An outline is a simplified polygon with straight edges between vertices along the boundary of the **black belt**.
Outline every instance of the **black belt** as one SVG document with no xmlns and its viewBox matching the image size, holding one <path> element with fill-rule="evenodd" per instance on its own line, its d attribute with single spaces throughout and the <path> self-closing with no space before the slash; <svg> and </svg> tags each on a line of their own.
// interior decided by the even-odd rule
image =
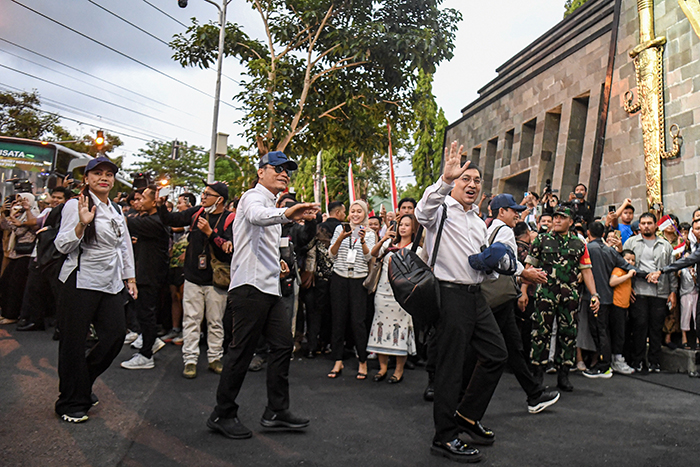
<svg viewBox="0 0 700 467">
<path fill-rule="evenodd" d="M 475 293 L 480 292 L 481 288 L 481 284 L 461 284 L 443 281 L 439 281 L 440 286 L 447 288 L 454 289 L 470 293 Z"/>
</svg>

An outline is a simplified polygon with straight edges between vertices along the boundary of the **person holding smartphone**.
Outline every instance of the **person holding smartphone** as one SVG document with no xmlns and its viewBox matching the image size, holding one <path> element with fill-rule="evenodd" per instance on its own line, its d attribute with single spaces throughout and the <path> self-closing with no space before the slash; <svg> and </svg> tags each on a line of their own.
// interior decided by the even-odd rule
<svg viewBox="0 0 700 467">
<path fill-rule="evenodd" d="M 332 318 L 332 355 L 335 362 L 333 369 L 327 374 L 329 378 L 334 379 L 340 375 L 344 367 L 342 358 L 344 348 L 345 326 L 349 319 L 359 361 L 357 380 L 367 379 L 367 332 L 365 323 L 367 295 L 363 282 L 368 273 L 368 264 L 375 241 L 375 235 L 366 235 L 368 220 L 368 205 L 360 199 L 350 204 L 349 215 L 349 223 L 338 226 L 333 235 L 329 252 L 334 262 L 333 274 L 330 286 Z"/>
</svg>

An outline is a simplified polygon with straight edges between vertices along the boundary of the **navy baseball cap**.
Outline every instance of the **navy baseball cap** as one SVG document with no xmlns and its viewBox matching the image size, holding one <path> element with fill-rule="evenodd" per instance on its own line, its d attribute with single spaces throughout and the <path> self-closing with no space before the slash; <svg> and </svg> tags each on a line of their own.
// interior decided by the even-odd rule
<svg viewBox="0 0 700 467">
<path fill-rule="evenodd" d="M 225 183 L 216 181 L 210 184 L 203 179 L 202 178 L 203 183 L 208 187 L 212 189 L 220 196 L 224 198 L 224 200 L 228 200 L 229 192 L 229 188 Z"/>
<path fill-rule="evenodd" d="M 482 271 L 488 274 L 494 271 L 504 275 L 513 275 L 517 270 L 517 261 L 514 253 L 510 247 L 500 242 L 495 242 L 478 254 L 470 255 L 468 258 L 470 266 L 475 270 Z"/>
<path fill-rule="evenodd" d="M 273 151 L 264 155 L 261 159 L 259 163 L 259 168 L 261 168 L 268 164 L 274 166 L 285 165 L 288 170 L 297 170 L 298 166 L 297 163 L 287 158 L 287 156 L 281 151 Z"/>
<path fill-rule="evenodd" d="M 111 161 L 111 160 L 104 156 L 100 156 L 90 160 L 87 164 L 84 171 L 86 173 L 94 169 L 99 165 L 103 164 L 108 166 L 112 170 L 115 175 L 119 170 L 118 166 Z"/>
<path fill-rule="evenodd" d="M 510 208 L 518 212 L 521 212 L 527 209 L 527 207 L 519 204 L 515 201 L 514 197 L 510 194 L 499 194 L 492 199 L 490 203 L 490 207 L 494 215 L 495 216 L 500 208 Z"/>
</svg>

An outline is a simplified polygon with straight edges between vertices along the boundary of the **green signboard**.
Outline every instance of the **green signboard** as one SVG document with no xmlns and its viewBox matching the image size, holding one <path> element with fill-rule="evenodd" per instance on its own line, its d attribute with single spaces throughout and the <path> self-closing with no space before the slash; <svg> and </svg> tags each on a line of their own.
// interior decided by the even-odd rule
<svg viewBox="0 0 700 467">
<path fill-rule="evenodd" d="M 16 169 L 39 172 L 50 170 L 56 150 L 53 146 L 37 145 L 0 141 L 0 169 Z"/>
</svg>

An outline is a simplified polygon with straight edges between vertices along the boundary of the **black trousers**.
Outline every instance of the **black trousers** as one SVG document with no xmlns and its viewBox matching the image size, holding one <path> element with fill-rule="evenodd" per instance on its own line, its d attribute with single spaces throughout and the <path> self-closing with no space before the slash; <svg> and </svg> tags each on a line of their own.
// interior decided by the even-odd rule
<svg viewBox="0 0 700 467">
<path fill-rule="evenodd" d="M 62 286 L 59 296 L 57 310 L 60 330 L 58 370 L 60 395 L 54 409 L 59 415 L 87 411 L 91 406 L 90 396 L 94 382 L 111 364 L 121 350 L 125 336 L 124 299 L 121 293 L 113 294 L 76 288 L 76 274 L 75 270 Z M 97 344 L 86 352 L 86 337 L 92 322 L 99 338 Z"/>
<path fill-rule="evenodd" d="M 662 330 L 666 313 L 666 299 L 662 297 L 654 297 L 638 295 L 635 300 L 630 309 L 630 323 L 633 335 L 633 358 L 632 362 L 635 366 L 644 361 L 647 337 L 649 338 L 649 343 L 648 360 L 650 364 L 660 364 L 661 347 L 663 339 L 663 332 Z"/>
<path fill-rule="evenodd" d="M 235 402 L 246 375 L 256 347 L 261 335 L 265 337 L 270 348 L 267 366 L 267 385 L 268 407 L 275 412 L 289 409 L 289 387 L 288 376 L 294 341 L 291 332 L 288 314 L 280 297 L 264 293 L 249 284 L 232 289 L 228 294 L 228 303 L 231 309 L 233 336 L 231 345 L 223 360 L 223 368 L 217 391 L 217 405 L 214 412 L 221 418 L 236 418 L 239 405 Z"/>
<path fill-rule="evenodd" d="M 317 277 L 314 287 L 308 290 L 305 298 L 305 302 L 307 314 L 307 337 L 309 350 L 315 351 L 319 350 L 319 340 L 326 344 L 331 342 L 331 319 L 330 296 L 330 281 L 322 279 Z"/>
<path fill-rule="evenodd" d="M 365 323 L 367 308 L 367 291 L 362 284 L 365 278 L 352 279 L 344 278 L 334 273 L 331 280 L 330 289 L 332 316 L 332 358 L 337 361 L 342 360 L 346 325 L 349 322 L 360 363 L 367 362 L 367 342 L 368 338 Z"/>
<path fill-rule="evenodd" d="M 58 264 L 42 272 L 38 267 L 36 261 L 32 260 L 29 264 L 28 271 L 28 275 L 23 297 L 20 318 L 36 324 L 43 329 L 44 323 L 44 319 L 47 315 L 51 315 L 55 314 L 56 301 L 58 297 L 60 281 L 58 279 L 61 264 Z"/>
<path fill-rule="evenodd" d="M 598 362 L 604 368 L 608 368 L 611 363 L 611 354 L 610 321 L 610 313 L 613 305 L 607 304 L 600 304 L 597 316 L 595 315 L 590 306 L 590 301 L 584 300 L 582 305 L 584 309 L 588 314 L 588 320 L 590 332 L 595 344 L 598 355 Z"/>
<path fill-rule="evenodd" d="M 448 283 L 440 283 L 441 307 L 436 336 L 437 344 L 434 409 L 435 441 L 446 442 L 455 439 L 460 431 L 454 415 L 456 410 L 466 418 L 476 421 L 482 419 L 502 374 L 508 355 L 505 342 L 494 317 L 480 291 L 470 293 L 466 287 Z M 470 377 L 464 377 L 469 374 L 467 353 L 471 346 L 477 357 L 477 362 Z M 463 391 L 463 396 L 460 401 L 460 395 Z"/>
<path fill-rule="evenodd" d="M 609 318 L 609 331 L 611 343 L 611 353 L 616 355 L 623 354 L 624 350 L 626 334 L 626 325 L 628 309 L 619 307 L 612 305 L 610 309 Z"/>
<path fill-rule="evenodd" d="M 538 383 L 532 374 L 529 369 L 528 360 L 525 353 L 520 333 L 515 320 L 514 308 L 516 305 L 516 301 L 510 301 L 491 310 L 504 339 L 508 355 L 507 363 L 524 391 L 528 398 L 536 398 L 540 396 L 544 388 Z M 470 378 L 477 363 L 477 355 L 473 347 L 470 347 L 466 366 L 465 377 Z"/>
<path fill-rule="evenodd" d="M 142 335 L 143 343 L 140 352 L 144 357 L 152 358 L 152 348 L 157 336 L 157 321 L 156 317 L 160 306 L 160 286 L 155 286 L 138 284 L 138 297 L 135 303 L 137 318 Z"/>
<path fill-rule="evenodd" d="M 2 316 L 9 319 L 18 319 L 20 315 L 23 297 L 28 275 L 30 257 L 26 256 L 15 259 L 11 259 L 8 264 L 0 279 L 0 307 L 2 310 Z"/>
</svg>

